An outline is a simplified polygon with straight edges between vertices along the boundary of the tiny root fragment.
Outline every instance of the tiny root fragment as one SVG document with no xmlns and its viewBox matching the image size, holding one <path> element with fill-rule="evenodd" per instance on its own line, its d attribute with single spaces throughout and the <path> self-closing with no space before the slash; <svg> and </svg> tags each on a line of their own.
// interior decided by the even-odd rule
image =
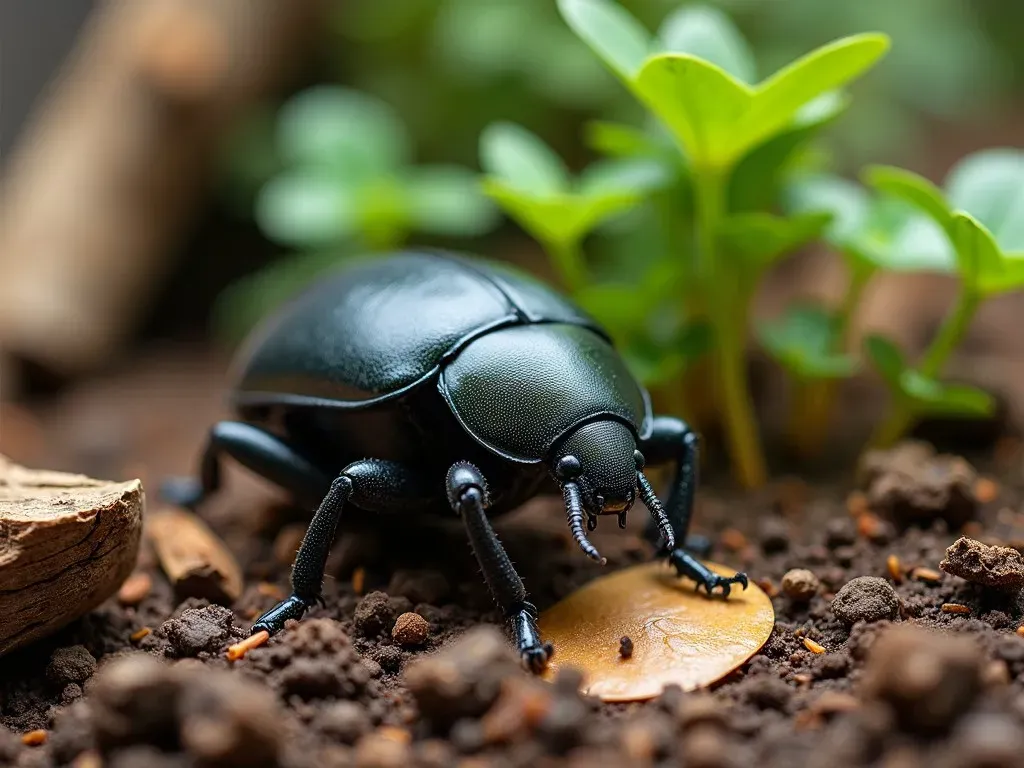
<svg viewBox="0 0 1024 768">
<path fill-rule="evenodd" d="M 44 744 L 47 740 L 48 736 L 48 732 L 43 729 L 36 729 L 23 734 L 21 738 L 22 743 L 27 746 L 39 746 Z"/>
<path fill-rule="evenodd" d="M 137 642 L 152 633 L 152 629 L 149 627 L 143 627 L 130 635 L 130 640 L 133 642 Z"/>
<path fill-rule="evenodd" d="M 967 606 L 962 604 L 952 603 L 943 603 L 940 609 L 943 613 L 960 615 L 969 614 L 972 610 Z"/>
<path fill-rule="evenodd" d="M 826 653 L 826 648 L 812 639 L 805 637 L 803 639 L 803 643 L 806 648 L 813 653 L 818 654 Z"/>
<path fill-rule="evenodd" d="M 236 661 L 244 657 L 249 651 L 259 647 L 268 641 L 270 635 L 266 630 L 262 630 L 229 647 L 227 651 L 227 658 L 231 661 Z"/>
<path fill-rule="evenodd" d="M 930 568 L 918 567 L 912 571 L 911 575 L 913 579 L 932 584 L 940 583 L 942 576 L 940 572 Z"/>
<path fill-rule="evenodd" d="M 890 554 L 887 559 L 887 569 L 890 576 L 895 583 L 901 583 L 903 579 L 903 573 L 901 561 L 899 559 L 895 554 Z"/>
</svg>

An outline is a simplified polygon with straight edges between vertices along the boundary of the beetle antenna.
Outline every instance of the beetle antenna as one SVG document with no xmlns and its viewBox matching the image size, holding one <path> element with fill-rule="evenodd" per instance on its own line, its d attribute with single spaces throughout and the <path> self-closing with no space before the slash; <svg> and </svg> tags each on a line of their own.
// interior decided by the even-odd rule
<svg viewBox="0 0 1024 768">
<path fill-rule="evenodd" d="M 638 470 L 637 475 L 638 486 L 641 496 L 660 532 L 665 545 L 665 549 L 670 550 L 675 549 L 675 538 L 671 524 L 665 513 L 661 503 L 643 472 Z"/>
<path fill-rule="evenodd" d="M 607 562 L 592 543 L 588 539 L 583 527 L 584 512 L 580 493 L 577 483 L 567 482 L 563 484 L 563 494 L 567 515 L 568 523 L 574 539 L 580 548 L 587 556 L 603 565 Z"/>
</svg>

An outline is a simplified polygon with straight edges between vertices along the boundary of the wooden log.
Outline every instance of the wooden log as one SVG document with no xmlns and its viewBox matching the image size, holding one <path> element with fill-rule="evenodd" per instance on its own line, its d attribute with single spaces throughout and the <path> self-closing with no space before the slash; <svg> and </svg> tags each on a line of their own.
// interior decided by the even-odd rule
<svg viewBox="0 0 1024 768">
<path fill-rule="evenodd" d="M 134 568 L 141 536 L 144 493 L 140 480 L 119 483 L 96 480 L 81 475 L 26 469 L 0 455 L 0 655 L 53 632 L 89 611 L 115 593 Z"/>
</svg>

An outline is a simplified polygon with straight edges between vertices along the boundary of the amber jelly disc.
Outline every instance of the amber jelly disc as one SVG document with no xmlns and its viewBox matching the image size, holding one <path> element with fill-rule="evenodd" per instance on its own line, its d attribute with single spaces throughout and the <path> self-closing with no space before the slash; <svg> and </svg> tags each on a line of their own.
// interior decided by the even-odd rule
<svg viewBox="0 0 1024 768">
<path fill-rule="evenodd" d="M 626 569 L 598 578 L 545 611 L 540 618 L 540 627 L 545 640 L 554 644 L 555 654 L 546 675 L 550 680 L 561 666 L 575 667 L 584 673 L 583 691 L 606 701 L 635 701 L 657 697 L 666 684 L 677 684 L 687 691 L 710 685 L 743 664 L 766 643 L 775 622 L 771 599 L 752 581 L 746 590 L 735 583 L 728 599 L 695 591 L 694 581 L 680 577 L 664 562 L 654 562 Z M 633 643 L 632 655 L 624 659 L 620 654 L 620 639 L 626 635 Z M 734 574 L 736 570 L 712 563 L 706 565 L 725 577 Z"/>
</svg>

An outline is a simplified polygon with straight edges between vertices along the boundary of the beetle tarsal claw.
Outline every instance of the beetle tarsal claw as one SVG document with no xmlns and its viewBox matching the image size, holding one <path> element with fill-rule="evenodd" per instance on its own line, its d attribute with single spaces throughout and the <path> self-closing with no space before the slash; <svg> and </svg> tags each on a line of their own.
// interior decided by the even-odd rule
<svg viewBox="0 0 1024 768">
<path fill-rule="evenodd" d="M 675 546 L 674 532 L 661 504 L 652 487 L 642 471 L 637 471 L 637 478 L 638 486 L 642 500 L 649 511 L 661 534 L 663 545 L 666 550 L 673 550 Z"/>
<path fill-rule="evenodd" d="M 563 495 L 567 516 L 567 520 L 574 539 L 582 551 L 590 558 L 604 565 L 606 561 L 595 547 L 588 539 L 584 530 L 583 523 L 584 512 L 580 492 L 576 483 L 566 482 L 563 486 Z"/>
</svg>

